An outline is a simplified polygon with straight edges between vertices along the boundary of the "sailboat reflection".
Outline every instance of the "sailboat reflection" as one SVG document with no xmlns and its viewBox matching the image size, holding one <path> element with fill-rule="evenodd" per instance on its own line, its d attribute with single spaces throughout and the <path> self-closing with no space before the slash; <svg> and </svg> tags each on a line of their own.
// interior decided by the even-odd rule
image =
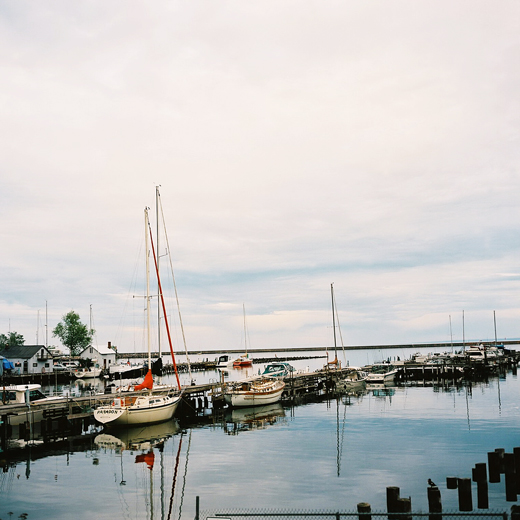
<svg viewBox="0 0 520 520">
<path fill-rule="evenodd" d="M 233 408 L 227 411 L 225 416 L 224 429 L 227 434 L 231 435 L 235 435 L 242 432 L 259 429 L 264 429 L 277 423 L 285 417 L 285 411 L 283 407 L 280 403 L 274 403 L 269 405 L 249 407 L 247 408 Z"/>
<path fill-rule="evenodd" d="M 112 430 L 110 434 L 106 433 L 101 433 L 95 437 L 94 443 L 100 447 L 111 449 L 118 451 L 123 450 L 148 450 L 162 443 L 168 438 L 179 432 L 180 428 L 176 420 L 172 420 L 167 422 L 146 426 L 139 426 L 124 428 L 117 430 Z"/>
<path fill-rule="evenodd" d="M 160 518 L 170 520 L 174 509 L 174 502 L 178 471 L 182 448 L 184 432 L 182 432 L 176 420 L 145 426 L 137 426 L 123 429 L 111 430 L 110 434 L 104 433 L 97 435 L 93 442 L 100 448 L 112 450 L 121 456 L 121 476 L 118 487 L 127 485 L 124 475 L 123 460 L 123 452 L 126 451 L 135 456 L 134 463 L 140 465 L 145 472 L 145 476 L 136 474 L 134 469 L 132 484 L 138 486 L 139 482 L 149 481 L 149 491 L 147 495 L 143 495 L 144 499 L 141 506 L 146 509 L 147 517 L 154 519 L 154 511 L 159 500 L 161 512 Z M 165 469 L 164 458 L 167 454 L 165 448 L 165 440 L 181 432 L 175 459 L 170 496 L 167 504 L 165 494 Z M 154 489 L 154 463 L 156 466 L 156 450 L 159 454 L 160 472 L 160 496 L 156 496 Z M 178 508 L 178 519 L 181 515 L 184 490 L 184 485 L 181 494 L 180 501 L 175 508 Z M 184 480 L 186 480 L 188 453 L 186 451 L 186 463 L 184 473 Z M 128 461 L 128 456 L 124 459 Z"/>
</svg>

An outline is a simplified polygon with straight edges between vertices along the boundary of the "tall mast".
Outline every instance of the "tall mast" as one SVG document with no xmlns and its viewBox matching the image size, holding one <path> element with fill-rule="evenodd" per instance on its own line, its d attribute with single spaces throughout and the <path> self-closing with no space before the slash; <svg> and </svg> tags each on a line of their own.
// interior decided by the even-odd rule
<svg viewBox="0 0 520 520">
<path fill-rule="evenodd" d="M 159 260 L 160 256 L 159 239 L 159 196 L 160 198 L 159 189 L 159 184 L 156 188 L 156 240 L 157 256 L 157 270 L 159 270 Z M 158 348 L 159 358 L 161 358 L 161 301 L 160 303 L 161 289 L 158 282 L 157 290 L 158 294 L 157 303 L 158 337 Z"/>
<path fill-rule="evenodd" d="M 149 269 L 149 247 L 148 232 L 149 224 L 148 213 L 148 209 L 149 208 L 145 207 L 145 245 L 146 267 L 146 300 L 147 322 L 147 338 L 148 360 L 148 368 L 150 371 L 152 366 L 151 363 L 150 338 L 150 292 Z"/>
<path fill-rule="evenodd" d="M 495 347 L 497 347 L 497 339 L 496 322 L 496 318 L 495 309 L 493 312 L 494 321 L 494 325 L 495 343 Z"/>
<path fill-rule="evenodd" d="M 462 321 L 463 339 L 463 353 L 465 350 L 465 331 L 464 314 L 464 309 L 462 312 Z"/>
<path fill-rule="evenodd" d="M 337 360 L 337 356 L 336 335 L 335 314 L 335 305 L 334 298 L 333 283 L 331 283 L 331 298 L 332 308 L 333 328 L 334 344 L 335 360 Z"/>
<path fill-rule="evenodd" d="M 247 339 L 246 320 L 245 309 L 245 305 L 243 302 L 243 312 L 244 330 L 244 335 L 245 349 L 245 353 L 247 357 Z"/>
<path fill-rule="evenodd" d="M 48 346 L 48 315 L 47 300 L 46 303 L 46 326 L 45 324 L 46 336 L 45 343 L 46 349 Z"/>
</svg>

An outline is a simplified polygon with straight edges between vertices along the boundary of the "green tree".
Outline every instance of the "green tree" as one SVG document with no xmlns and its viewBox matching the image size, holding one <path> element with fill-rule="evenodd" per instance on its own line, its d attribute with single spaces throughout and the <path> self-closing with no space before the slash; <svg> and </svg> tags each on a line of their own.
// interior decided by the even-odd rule
<svg viewBox="0 0 520 520">
<path fill-rule="evenodd" d="M 89 329 L 85 324 L 81 323 L 79 315 L 73 311 L 71 311 L 63 316 L 61 322 L 53 329 L 53 337 L 59 337 L 63 345 L 69 349 L 71 356 L 77 356 L 86 348 L 92 344 L 92 339 L 95 332 L 93 329 Z"/>
<path fill-rule="evenodd" d="M 24 345 L 24 339 L 22 335 L 15 332 L 9 332 L 8 335 L 0 334 L 0 350 L 2 350 L 9 347 L 20 346 Z"/>
</svg>

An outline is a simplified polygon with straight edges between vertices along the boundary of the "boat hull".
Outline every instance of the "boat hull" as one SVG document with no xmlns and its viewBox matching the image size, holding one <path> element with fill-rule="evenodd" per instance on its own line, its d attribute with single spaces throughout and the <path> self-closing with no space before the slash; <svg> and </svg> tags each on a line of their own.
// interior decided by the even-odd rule
<svg viewBox="0 0 520 520">
<path fill-rule="evenodd" d="M 272 389 L 264 391 L 246 390 L 230 390 L 224 394 L 224 398 L 227 404 L 234 407 L 243 407 L 264 405 L 276 403 L 280 400 L 286 384 L 282 382 L 277 382 L 276 386 L 273 386 Z"/>
<path fill-rule="evenodd" d="M 106 426 L 122 426 L 144 424 L 151 424 L 166 421 L 172 418 L 181 400 L 180 396 L 173 397 L 161 398 L 161 404 L 154 404 L 149 405 L 141 404 L 136 404 L 128 406 L 122 404 L 120 399 L 116 399 L 110 406 L 101 406 L 94 411 L 94 417 L 97 421 Z"/>
</svg>

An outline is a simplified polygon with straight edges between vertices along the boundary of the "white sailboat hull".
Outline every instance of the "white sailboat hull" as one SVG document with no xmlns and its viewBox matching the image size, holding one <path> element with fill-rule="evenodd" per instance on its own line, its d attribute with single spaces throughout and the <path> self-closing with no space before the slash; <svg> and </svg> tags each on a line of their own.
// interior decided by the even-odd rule
<svg viewBox="0 0 520 520">
<path fill-rule="evenodd" d="M 94 412 L 94 418 L 99 422 L 107 426 L 120 426 L 146 424 L 151 424 L 166 421 L 172 418 L 181 400 L 181 396 L 148 396 L 137 398 L 134 403 L 127 405 L 124 398 L 116 398 L 110 405 L 98 407 Z"/>
<path fill-rule="evenodd" d="M 264 385 L 264 388 L 255 388 L 254 385 L 249 389 L 230 389 L 224 394 L 224 398 L 227 404 L 234 407 L 241 407 L 265 405 L 275 403 L 280 400 L 286 384 L 281 381 L 274 380 L 267 386 Z"/>
</svg>

